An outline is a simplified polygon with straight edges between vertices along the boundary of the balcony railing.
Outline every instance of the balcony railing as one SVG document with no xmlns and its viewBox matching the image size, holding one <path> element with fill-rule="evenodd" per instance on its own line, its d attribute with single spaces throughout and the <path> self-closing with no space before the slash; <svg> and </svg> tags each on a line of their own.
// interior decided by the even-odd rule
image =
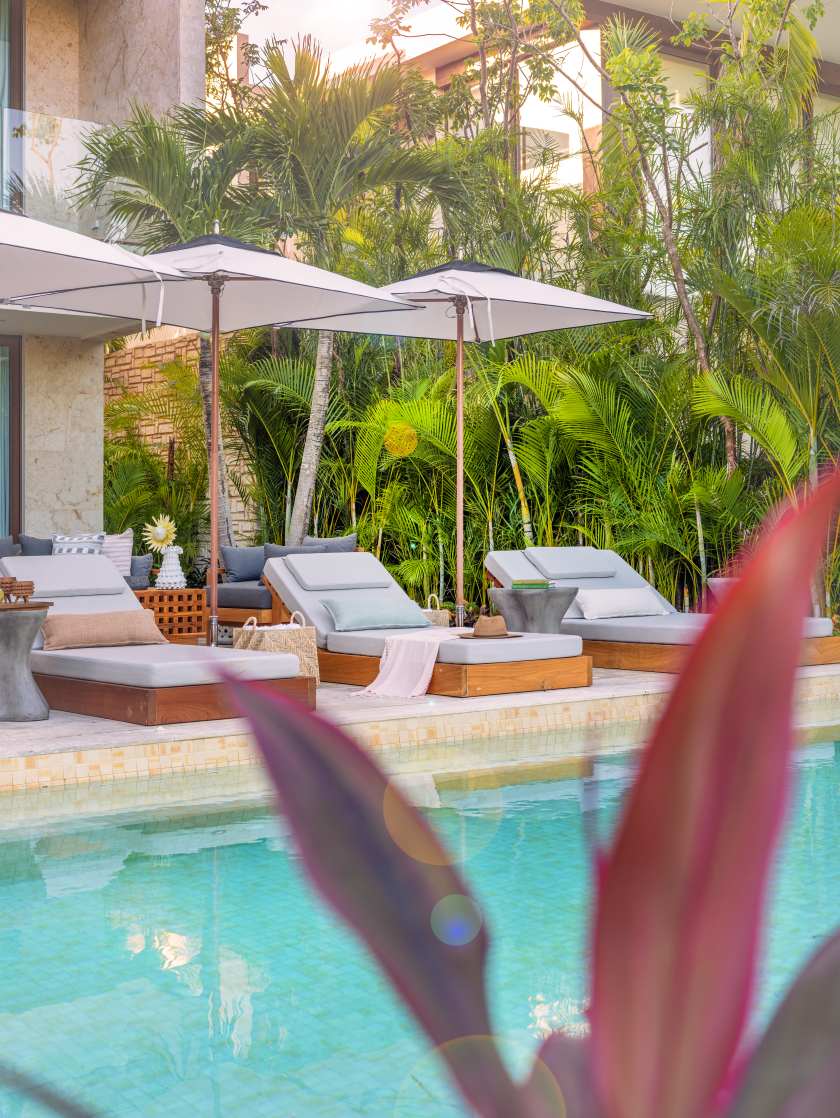
<svg viewBox="0 0 840 1118">
<path fill-rule="evenodd" d="M 85 153 L 83 138 L 97 126 L 90 122 L 12 109 L 0 109 L 2 132 L 0 139 L 0 206 L 54 225 L 95 236 L 105 236 L 105 226 L 101 215 L 91 208 L 79 208 L 72 197 L 78 176 L 78 165 Z"/>
</svg>

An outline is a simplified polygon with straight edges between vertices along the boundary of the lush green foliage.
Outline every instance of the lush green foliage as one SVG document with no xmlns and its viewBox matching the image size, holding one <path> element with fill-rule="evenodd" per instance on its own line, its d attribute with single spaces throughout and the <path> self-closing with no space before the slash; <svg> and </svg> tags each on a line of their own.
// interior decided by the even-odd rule
<svg viewBox="0 0 840 1118">
<path fill-rule="evenodd" d="M 363 75 L 371 90 L 389 82 L 388 105 L 345 136 L 339 102 L 318 121 L 304 110 L 331 97 L 312 44 L 299 44 L 293 74 L 274 44 L 260 95 L 233 110 L 181 113 L 157 123 L 140 114 L 121 138 L 93 140 L 85 175 L 89 195 L 115 189 L 114 213 L 144 245 L 207 229 L 212 218 L 264 244 L 290 233 L 300 254 L 377 285 L 454 257 L 475 258 L 543 280 L 655 311 L 655 321 L 538 336 L 469 350 L 467 374 L 467 596 L 475 603 L 483 596 L 482 557 L 489 548 L 586 541 L 618 549 L 679 605 L 695 603 L 706 576 L 724 568 L 772 504 L 815 481 L 821 466 L 836 460 L 840 438 L 840 241 L 836 208 L 840 117 L 809 113 L 816 86 L 815 7 L 801 20 L 792 7 L 769 0 L 740 0 L 718 29 L 696 16 L 678 34 L 683 42 L 714 38 L 721 62 L 708 83 L 679 104 L 668 82 L 660 46 L 643 27 L 616 18 L 606 26 L 600 67 L 614 89 L 598 151 L 590 151 L 592 191 L 558 187 L 552 155 L 522 177 L 511 157 L 511 122 L 475 104 L 456 129 L 454 108 L 415 73 L 388 69 Z M 314 527 L 323 534 L 355 529 L 419 598 L 435 591 L 450 599 L 454 554 L 454 467 L 453 348 L 446 343 L 336 335 L 329 413 L 313 511 Z M 239 457 L 230 479 L 253 509 L 260 536 L 282 540 L 289 520 L 315 376 L 315 339 L 306 333 L 253 332 L 232 341 L 224 363 L 227 440 Z M 479 17 L 493 59 L 484 93 L 498 95 L 497 76 L 521 46 L 523 13 L 478 2 L 461 5 L 463 18 Z M 537 38 L 530 82 L 540 97 L 573 78 Z M 557 40 L 578 38 L 576 5 L 546 0 L 539 5 Z M 391 20 L 374 29 L 380 40 L 397 40 L 415 5 L 398 1 Z M 147 136 L 155 127 L 169 140 L 170 167 L 153 171 Z M 174 177 L 195 201 L 167 197 Z M 182 229 L 172 210 L 195 215 Z M 830 595 L 836 548 L 825 583 Z"/>
</svg>

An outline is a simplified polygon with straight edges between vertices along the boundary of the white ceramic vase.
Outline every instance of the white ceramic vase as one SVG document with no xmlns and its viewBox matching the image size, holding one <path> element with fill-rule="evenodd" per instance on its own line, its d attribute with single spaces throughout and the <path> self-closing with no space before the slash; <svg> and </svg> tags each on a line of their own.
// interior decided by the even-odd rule
<svg viewBox="0 0 840 1118">
<path fill-rule="evenodd" d="M 172 545 L 162 549 L 163 560 L 155 584 L 158 589 L 184 589 L 188 585 L 180 564 L 180 556 L 184 549 L 176 545 Z"/>
</svg>

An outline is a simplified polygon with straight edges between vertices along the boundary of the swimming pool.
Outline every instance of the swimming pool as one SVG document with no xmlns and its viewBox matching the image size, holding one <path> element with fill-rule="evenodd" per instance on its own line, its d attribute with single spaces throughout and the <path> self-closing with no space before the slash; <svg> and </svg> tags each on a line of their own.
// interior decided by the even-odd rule
<svg viewBox="0 0 840 1118">
<path fill-rule="evenodd" d="M 101 822 L 86 820 L 0 843 L 0 1046 L 3 1059 L 52 1083 L 106 1115 L 181 1118 L 338 1118 L 353 1114 L 381 1118 L 443 1118 L 464 1113 L 442 1080 L 424 1042 L 352 940 L 308 894 L 280 826 L 263 806 L 253 805 Z M 629 764 L 615 759 L 596 764 L 592 779 L 514 786 L 468 794 L 449 793 L 431 816 L 453 849 L 460 851 L 494 937 L 490 975 L 495 1022 L 513 1062 L 522 1064 L 543 1032 L 553 1027 L 582 1028 L 585 990 L 582 966 L 590 886 L 585 830 L 606 834 L 630 775 Z M 776 884 L 759 1013 L 766 1013 L 804 958 L 837 921 L 840 908 L 840 748 L 824 745 L 800 753 L 795 806 Z M 45 1112 L 9 1091 L 0 1093 L 0 1116 L 32 1118 Z"/>
</svg>

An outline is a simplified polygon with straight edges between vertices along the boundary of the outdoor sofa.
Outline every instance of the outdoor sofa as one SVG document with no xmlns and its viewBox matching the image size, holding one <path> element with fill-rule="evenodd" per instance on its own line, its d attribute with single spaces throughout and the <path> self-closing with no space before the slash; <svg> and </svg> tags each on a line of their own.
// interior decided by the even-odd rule
<svg viewBox="0 0 840 1118">
<path fill-rule="evenodd" d="M 218 681 L 220 669 L 240 679 L 257 680 L 276 693 L 287 695 L 314 709 L 315 689 L 314 679 L 298 677 L 299 663 L 297 656 L 176 644 L 131 645 L 44 651 L 40 637 L 31 656 L 32 672 L 51 709 L 148 725 L 213 720 L 235 716 L 223 684 Z M 53 602 L 50 614 L 102 614 L 143 609 L 137 598 L 108 557 L 90 555 L 0 557 L 0 574 L 35 583 L 35 598 Z"/>
<path fill-rule="evenodd" d="M 418 608 L 379 561 L 371 553 L 327 553 L 268 559 L 263 576 L 285 611 L 298 611 L 316 631 L 322 681 L 365 687 L 377 677 L 386 639 L 419 630 L 411 627 L 412 610 L 424 620 Z M 514 639 L 450 640 L 442 642 L 429 687 L 430 694 L 464 697 L 588 686 L 591 682 L 591 659 L 582 653 L 581 638 L 571 635 L 528 634 Z M 361 618 L 376 615 L 376 626 L 383 624 L 383 615 L 391 612 L 400 619 L 402 627 L 349 627 L 336 623 L 335 611 Z"/>
<path fill-rule="evenodd" d="M 682 614 L 614 551 L 585 547 L 528 548 L 522 551 L 492 551 L 486 557 L 485 568 L 493 584 L 508 589 L 517 581 L 546 579 L 552 587 L 576 587 L 579 595 L 572 603 L 559 627 L 561 632 L 582 638 L 584 653 L 592 657 L 594 667 L 672 673 L 680 670 L 687 650 L 709 620 L 709 614 Z M 840 637 L 832 636 L 833 626 L 830 618 L 808 618 L 804 624 L 802 665 L 814 665 L 840 662 Z M 635 595 L 636 602 L 628 604 L 628 597 L 615 591 L 647 591 L 644 596 Z M 632 613 L 628 616 L 609 616 L 611 599 L 616 613 Z"/>
</svg>

